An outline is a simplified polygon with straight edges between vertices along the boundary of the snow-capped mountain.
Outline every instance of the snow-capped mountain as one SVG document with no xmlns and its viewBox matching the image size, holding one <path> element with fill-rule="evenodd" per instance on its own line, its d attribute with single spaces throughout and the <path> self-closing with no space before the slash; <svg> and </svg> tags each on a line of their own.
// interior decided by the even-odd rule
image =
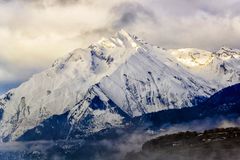
<svg viewBox="0 0 240 160">
<path fill-rule="evenodd" d="M 85 49 L 77 49 L 62 58 L 55 61 L 51 68 L 33 76 L 30 80 L 24 83 L 17 88 L 10 91 L 0 97 L 0 139 L 15 140 L 29 130 L 37 126 L 54 115 L 68 114 L 68 121 L 71 126 L 69 134 L 77 129 L 85 133 L 96 132 L 109 127 L 121 125 L 124 118 L 130 118 L 153 112 L 169 109 L 187 107 L 195 105 L 224 87 L 240 82 L 240 50 L 235 50 L 227 48 L 222 48 L 216 52 L 210 52 L 197 49 L 183 49 L 169 50 L 151 45 L 126 32 L 122 29 L 112 37 L 103 39 Z"/>
</svg>

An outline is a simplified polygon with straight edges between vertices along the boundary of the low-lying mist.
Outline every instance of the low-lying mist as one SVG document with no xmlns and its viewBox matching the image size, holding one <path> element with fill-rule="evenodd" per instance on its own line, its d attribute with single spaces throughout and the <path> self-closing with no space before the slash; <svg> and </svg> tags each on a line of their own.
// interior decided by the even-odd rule
<svg viewBox="0 0 240 160">
<path fill-rule="evenodd" d="M 45 141 L 23 142 L 18 142 L 0 143 L 0 152 L 1 160 L 12 160 L 13 158 L 17 160 L 33 160 L 37 159 L 46 160 L 89 160 L 123 160 L 127 153 L 132 152 L 138 152 L 142 149 L 142 145 L 147 141 L 154 138 L 168 134 L 170 134 L 187 131 L 196 131 L 201 132 L 210 129 L 217 128 L 240 127 L 240 119 L 232 119 L 227 120 L 222 117 L 218 118 L 207 118 L 203 120 L 196 120 L 189 123 L 184 123 L 172 125 L 167 123 L 157 130 L 150 130 L 146 128 L 141 128 L 137 129 L 132 132 L 128 133 L 119 132 L 120 136 L 115 139 L 106 139 L 94 141 L 85 140 L 59 141 Z M 155 160 L 158 155 L 152 153 L 148 160 Z M 213 160 L 218 155 L 208 155 L 208 160 Z M 181 157 L 181 154 L 175 159 L 186 160 L 186 157 Z M 235 153 L 237 154 L 237 150 L 230 150 L 236 157 Z M 191 156 L 191 153 L 184 153 L 183 156 L 187 155 Z M 199 154 L 201 155 L 202 150 L 198 150 Z M 164 152 L 162 152 L 160 157 L 163 157 Z M 194 160 L 194 157 L 191 157 L 191 160 Z M 215 150 L 212 147 L 211 150 Z"/>
</svg>

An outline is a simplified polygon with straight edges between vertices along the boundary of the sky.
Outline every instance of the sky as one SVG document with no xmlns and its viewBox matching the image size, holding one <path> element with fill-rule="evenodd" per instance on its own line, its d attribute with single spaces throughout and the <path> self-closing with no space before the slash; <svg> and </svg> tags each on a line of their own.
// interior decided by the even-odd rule
<svg viewBox="0 0 240 160">
<path fill-rule="evenodd" d="M 42 70 L 50 66 L 54 60 L 77 48 L 86 48 L 92 43 L 96 42 L 102 37 L 109 37 L 120 29 L 124 29 L 128 32 L 137 36 L 144 40 L 162 47 L 169 48 L 198 48 L 212 51 L 217 50 L 222 46 L 226 46 L 234 48 L 240 48 L 240 0 L 0 0 L 0 94 L 26 80 L 33 74 Z"/>
</svg>

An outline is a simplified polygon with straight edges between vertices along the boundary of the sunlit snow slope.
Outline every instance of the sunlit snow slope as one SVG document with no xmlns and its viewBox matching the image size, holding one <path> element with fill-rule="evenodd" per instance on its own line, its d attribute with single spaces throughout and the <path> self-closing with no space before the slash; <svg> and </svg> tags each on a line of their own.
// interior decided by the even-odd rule
<svg viewBox="0 0 240 160">
<path fill-rule="evenodd" d="M 0 97 L 0 139 L 15 140 L 25 132 L 30 129 L 38 125 L 43 121 L 54 115 L 59 115 L 69 111 L 68 119 L 70 124 L 84 130 L 86 132 L 96 132 L 108 127 L 121 125 L 123 118 L 129 117 L 129 118 L 152 112 L 173 108 L 190 107 L 219 90 L 230 85 L 240 82 L 240 51 L 231 49 L 224 47 L 216 52 L 211 52 L 195 49 L 188 49 L 168 50 L 155 46 L 150 45 L 143 41 L 121 30 L 111 38 L 104 38 L 97 43 L 93 44 L 88 49 L 77 49 L 62 58 L 55 61 L 52 67 L 40 73 L 35 75 L 29 80 L 17 88 L 10 91 Z M 87 126 L 81 123 L 86 118 L 90 119 Z"/>
</svg>

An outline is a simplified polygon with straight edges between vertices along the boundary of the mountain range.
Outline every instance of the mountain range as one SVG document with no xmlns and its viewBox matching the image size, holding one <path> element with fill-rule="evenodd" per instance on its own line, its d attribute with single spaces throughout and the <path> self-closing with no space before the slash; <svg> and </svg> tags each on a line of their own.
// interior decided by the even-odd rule
<svg viewBox="0 0 240 160">
<path fill-rule="evenodd" d="M 124 127 L 129 123 L 139 123 L 148 119 L 155 114 L 161 114 L 165 112 L 187 108 L 194 108 L 195 114 L 200 112 L 195 106 L 208 106 L 212 109 L 208 112 L 204 112 L 204 107 L 200 115 L 195 116 L 214 114 L 220 109 L 221 111 L 228 110 L 232 106 L 221 104 L 220 108 L 211 108 L 217 100 L 221 101 L 221 99 L 213 99 L 220 93 L 229 91 L 223 88 L 240 83 L 240 50 L 223 47 L 219 50 L 214 52 L 191 48 L 181 49 L 167 49 L 152 45 L 122 30 L 110 38 L 103 38 L 98 42 L 91 45 L 85 49 L 77 49 L 63 57 L 55 61 L 50 68 L 40 73 L 34 75 L 27 81 L 23 83 L 17 88 L 9 91 L 0 97 L 0 141 L 5 142 L 19 140 L 60 139 L 69 139 L 83 137 L 109 129 L 117 127 Z M 238 99 L 234 99 L 235 107 L 239 105 Z M 232 102 L 231 96 L 223 102 Z"/>
<path fill-rule="evenodd" d="M 235 127 L 240 125 L 239 114 L 240 116 L 240 83 L 226 88 L 218 92 L 197 106 L 191 107 L 187 107 L 180 109 L 171 109 L 147 114 L 130 119 L 128 118 L 124 120 L 124 125 L 120 127 L 112 127 L 90 135 L 83 137 L 73 137 L 82 133 L 78 132 L 72 132 L 75 134 L 69 135 L 67 131 L 72 127 L 68 123 L 68 114 L 58 115 L 52 117 L 45 121 L 35 128 L 29 130 L 16 140 L 19 142 L 12 142 L 14 147 L 11 151 L 11 142 L 6 144 L 6 148 L 10 148 L 8 152 L 1 151 L 5 144 L 0 148 L 0 155 L 6 159 L 27 160 L 46 160 L 58 158 L 64 160 L 77 160 L 81 159 L 88 160 L 110 160 L 114 159 L 118 160 L 129 159 L 134 159 L 131 157 L 137 157 L 140 159 L 184 159 L 192 159 L 192 155 L 198 159 L 207 159 L 211 160 L 216 159 L 226 159 L 230 154 L 233 159 L 239 156 L 238 152 L 239 128 L 220 129 L 208 131 L 204 130 L 222 127 Z M 72 139 L 65 139 L 68 135 Z M 205 156 L 212 155 L 211 157 Z"/>
</svg>

